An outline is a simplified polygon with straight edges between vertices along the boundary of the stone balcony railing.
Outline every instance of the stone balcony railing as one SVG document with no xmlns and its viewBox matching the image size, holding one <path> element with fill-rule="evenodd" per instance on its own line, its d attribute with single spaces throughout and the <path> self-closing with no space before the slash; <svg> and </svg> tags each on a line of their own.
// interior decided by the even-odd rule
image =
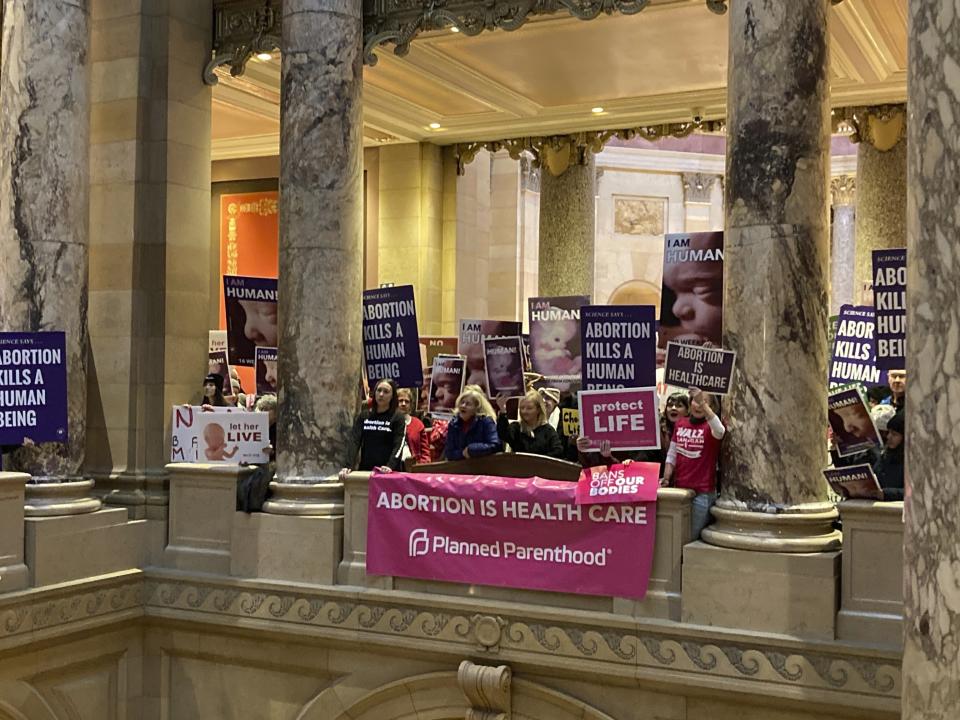
<svg viewBox="0 0 960 720">
<path fill-rule="evenodd" d="M 264 513 L 237 512 L 237 483 L 250 469 L 197 464 L 170 464 L 169 536 L 159 562 L 149 563 L 142 520 L 124 520 L 125 509 L 107 508 L 69 515 L 34 515 L 40 502 L 26 475 L 0 472 L 0 650 L 28 652 L 32 642 L 145 618 L 150 626 L 244 629 L 261 637 L 270 652 L 281 652 L 282 638 L 297 636 L 304 642 L 361 644 L 373 651 L 457 661 L 466 656 L 554 673 L 586 672 L 603 684 L 627 677 L 646 683 L 672 683 L 679 694 L 710 692 L 741 693 L 758 703 L 804 703 L 840 711 L 817 717 L 893 719 L 899 710 L 900 678 L 902 503 L 847 502 L 840 505 L 845 540 L 833 583 L 805 573 L 806 557 L 769 553 L 771 585 L 768 604 L 777 604 L 797 587 L 801 599 L 822 585 L 834 591 L 815 605 L 827 608 L 828 622 L 797 624 L 810 607 L 773 607 L 764 622 L 773 622 L 770 630 L 750 630 L 751 618 L 736 618 L 736 606 L 755 607 L 763 600 L 737 598 L 737 576 L 724 577 L 715 597 L 734 610 L 711 618 L 698 611 L 706 585 L 687 582 L 702 571 L 711 547 L 689 541 L 690 493 L 673 489 L 659 490 L 654 558 L 648 594 L 643 601 L 367 575 L 365 564 L 369 475 L 357 472 L 340 482 L 301 486 L 277 485 Z M 78 489 L 62 488 L 66 505 Z M 59 502 L 47 496 L 46 509 Z"/>
</svg>

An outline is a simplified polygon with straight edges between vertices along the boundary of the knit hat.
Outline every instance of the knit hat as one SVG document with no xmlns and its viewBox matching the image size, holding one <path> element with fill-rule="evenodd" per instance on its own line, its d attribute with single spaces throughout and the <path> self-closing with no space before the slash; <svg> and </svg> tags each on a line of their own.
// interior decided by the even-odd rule
<svg viewBox="0 0 960 720">
<path fill-rule="evenodd" d="M 905 419 L 903 410 L 897 412 L 888 420 L 886 430 L 896 432 L 902 435 L 904 434 Z"/>
<path fill-rule="evenodd" d="M 213 373 L 209 373 L 205 378 L 203 384 L 212 383 L 221 388 L 223 383 L 223 378 L 219 374 Z"/>
<path fill-rule="evenodd" d="M 889 422 L 896 414 L 896 409 L 890 405 L 877 405 L 871 409 L 870 413 L 877 430 L 881 432 L 886 431 L 889 427 Z"/>
<path fill-rule="evenodd" d="M 548 387 L 542 388 L 540 390 L 541 395 L 552 399 L 555 404 L 559 405 L 560 399 L 560 392 L 557 388 Z"/>
</svg>

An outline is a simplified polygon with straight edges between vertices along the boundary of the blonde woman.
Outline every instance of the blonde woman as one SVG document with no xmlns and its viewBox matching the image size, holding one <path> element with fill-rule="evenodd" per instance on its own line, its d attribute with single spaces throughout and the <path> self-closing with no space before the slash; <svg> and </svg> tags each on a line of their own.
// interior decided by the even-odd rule
<svg viewBox="0 0 960 720">
<path fill-rule="evenodd" d="M 458 413 L 449 424 L 446 439 L 444 455 L 447 460 L 456 460 L 473 458 L 493 454 L 504 449 L 498 436 L 494 411 L 478 386 L 468 385 L 458 398 L 456 404 Z"/>
<path fill-rule="evenodd" d="M 543 399 L 537 390 L 531 390 L 520 400 L 519 407 L 520 422 L 510 422 L 505 414 L 507 396 L 499 396 L 496 401 L 500 410 L 497 422 L 497 430 L 501 441 L 508 444 L 516 452 L 542 455 L 561 459 L 564 452 L 557 430 L 549 424 Z"/>
</svg>

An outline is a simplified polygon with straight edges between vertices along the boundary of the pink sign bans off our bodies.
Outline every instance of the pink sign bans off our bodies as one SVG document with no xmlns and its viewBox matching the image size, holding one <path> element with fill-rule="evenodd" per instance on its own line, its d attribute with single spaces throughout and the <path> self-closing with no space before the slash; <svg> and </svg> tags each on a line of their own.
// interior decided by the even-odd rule
<svg viewBox="0 0 960 720">
<path fill-rule="evenodd" d="M 455 582 L 619 597 L 644 598 L 648 586 L 655 535 L 656 503 L 576 505 L 576 484 L 535 478 L 389 473 L 370 477 L 366 563 L 368 573 Z"/>
</svg>

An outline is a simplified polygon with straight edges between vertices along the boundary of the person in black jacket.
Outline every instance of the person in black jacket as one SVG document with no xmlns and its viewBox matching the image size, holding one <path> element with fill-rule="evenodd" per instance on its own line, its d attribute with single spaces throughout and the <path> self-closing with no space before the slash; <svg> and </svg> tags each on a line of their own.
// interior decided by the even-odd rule
<svg viewBox="0 0 960 720">
<path fill-rule="evenodd" d="M 401 465 L 400 457 L 405 431 L 405 417 L 397 412 L 398 400 L 396 383 L 388 378 L 377 382 L 371 407 L 358 413 L 347 439 L 347 448 L 343 467 L 339 474 L 341 481 L 352 471 L 359 452 L 359 464 L 356 468 L 362 471 L 370 471 L 376 469 L 382 472 L 388 472 L 398 469 Z"/>
<path fill-rule="evenodd" d="M 884 449 L 874 468 L 874 472 L 883 491 L 884 501 L 904 500 L 904 428 L 905 422 L 904 411 L 900 410 L 887 422 L 887 435 Z"/>
<path fill-rule="evenodd" d="M 510 422 L 506 414 L 506 396 L 497 397 L 498 412 L 497 429 L 501 441 L 510 445 L 514 452 L 542 455 L 561 459 L 563 450 L 559 436 L 555 428 L 549 424 L 544 403 L 539 392 L 531 389 L 520 401 L 519 406 L 520 422 Z"/>
</svg>

